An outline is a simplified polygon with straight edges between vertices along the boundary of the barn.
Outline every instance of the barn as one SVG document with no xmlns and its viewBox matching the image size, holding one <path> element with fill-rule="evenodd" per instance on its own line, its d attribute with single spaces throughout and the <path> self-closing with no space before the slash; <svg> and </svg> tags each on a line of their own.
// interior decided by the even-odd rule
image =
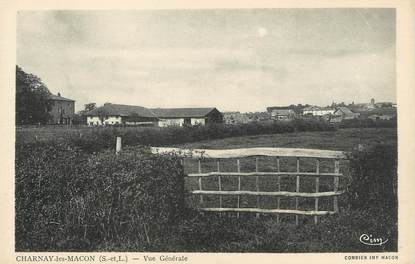
<svg viewBox="0 0 415 264">
<path fill-rule="evenodd" d="M 157 125 L 161 127 L 172 126 L 182 126 L 201 125 L 205 125 L 213 123 L 223 123 L 223 117 L 222 113 L 218 111 L 215 107 L 211 107 L 207 108 L 158 108 L 150 109 L 159 120 Z"/>
<path fill-rule="evenodd" d="M 119 124 L 128 125 L 140 125 L 153 126 L 157 125 L 158 119 L 148 108 L 138 106 L 115 104 L 107 103 L 102 106 L 92 110 L 84 114 L 87 118 L 87 123 L 89 126 L 94 125 L 115 125 Z"/>
</svg>

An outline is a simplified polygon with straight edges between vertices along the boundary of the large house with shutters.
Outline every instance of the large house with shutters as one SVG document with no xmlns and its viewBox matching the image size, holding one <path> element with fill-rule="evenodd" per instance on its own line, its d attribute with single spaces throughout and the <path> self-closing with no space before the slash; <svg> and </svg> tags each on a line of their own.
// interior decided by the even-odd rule
<svg viewBox="0 0 415 264">
<path fill-rule="evenodd" d="M 49 98 L 48 98 L 51 103 L 51 108 L 49 112 L 50 117 L 48 121 L 48 124 L 60 124 L 67 125 L 72 124 L 74 115 L 75 107 L 75 102 L 74 100 L 62 97 L 60 93 L 56 94 L 58 95 L 52 95 L 54 94 L 49 95 Z"/>
<path fill-rule="evenodd" d="M 151 109 L 139 106 L 126 105 L 106 103 L 102 106 L 92 110 L 84 114 L 87 118 L 87 123 L 89 126 L 106 125 L 129 125 L 152 126 L 166 127 L 169 126 L 181 126 L 204 125 L 212 123 L 223 123 L 223 114 L 213 107 L 209 108 L 157 108 Z"/>
</svg>

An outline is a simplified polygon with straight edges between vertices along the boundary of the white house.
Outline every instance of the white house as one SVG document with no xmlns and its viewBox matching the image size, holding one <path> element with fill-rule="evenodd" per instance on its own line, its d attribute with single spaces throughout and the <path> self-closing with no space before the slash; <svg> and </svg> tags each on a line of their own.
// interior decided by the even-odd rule
<svg viewBox="0 0 415 264">
<path fill-rule="evenodd" d="M 311 106 L 303 109 L 303 115 L 323 116 L 328 115 L 333 115 L 335 111 L 335 109 L 334 108 L 326 107 Z"/>
</svg>

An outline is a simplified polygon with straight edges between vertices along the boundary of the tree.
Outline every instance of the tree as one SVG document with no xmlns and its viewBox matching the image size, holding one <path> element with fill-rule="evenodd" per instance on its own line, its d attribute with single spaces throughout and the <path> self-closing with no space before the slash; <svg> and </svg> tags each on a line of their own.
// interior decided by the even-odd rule
<svg viewBox="0 0 415 264">
<path fill-rule="evenodd" d="M 96 105 L 96 103 L 88 103 L 84 105 L 84 109 L 79 111 L 75 114 L 74 115 L 73 120 L 73 124 L 78 125 L 85 125 L 87 122 L 87 117 L 84 115 L 88 112 L 97 108 Z"/>
<path fill-rule="evenodd" d="M 85 112 L 92 111 L 90 110 L 96 109 L 96 103 L 89 103 L 84 105 L 85 107 Z"/>
<path fill-rule="evenodd" d="M 49 111 L 51 111 L 52 103 L 49 99 L 50 91 L 38 76 L 24 72 L 20 67 L 16 65 L 16 124 L 46 124 L 50 117 Z"/>
</svg>

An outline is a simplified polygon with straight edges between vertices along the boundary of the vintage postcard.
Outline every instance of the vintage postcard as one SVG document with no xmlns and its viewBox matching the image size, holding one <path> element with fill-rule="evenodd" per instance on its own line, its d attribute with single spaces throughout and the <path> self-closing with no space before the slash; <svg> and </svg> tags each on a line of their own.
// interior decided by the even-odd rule
<svg viewBox="0 0 415 264">
<path fill-rule="evenodd" d="M 18 1 L 5 4 L 2 13 L 1 70 L 4 144 L 2 150 L 2 235 L 0 263 L 176 263 L 303 263 L 308 260 L 323 263 L 414 263 L 414 231 L 414 107 L 415 91 L 413 79 L 414 7 L 411 1 L 318 2 L 305 1 L 273 3 L 236 2 L 201 4 L 189 3 L 79 2 Z"/>
</svg>

